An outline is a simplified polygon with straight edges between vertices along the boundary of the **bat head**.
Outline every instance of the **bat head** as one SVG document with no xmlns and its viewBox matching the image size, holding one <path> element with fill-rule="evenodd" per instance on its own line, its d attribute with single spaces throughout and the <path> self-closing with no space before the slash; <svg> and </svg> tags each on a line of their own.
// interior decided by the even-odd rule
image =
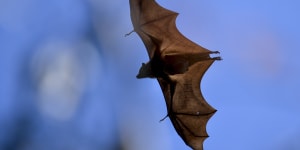
<svg viewBox="0 0 300 150">
<path fill-rule="evenodd" d="M 142 66 L 140 67 L 138 75 L 136 76 L 138 79 L 143 78 L 147 78 L 147 77 L 151 78 L 155 78 L 154 77 L 152 70 L 151 65 L 148 61 L 148 63 L 144 64 L 146 63 L 142 63 Z"/>
</svg>

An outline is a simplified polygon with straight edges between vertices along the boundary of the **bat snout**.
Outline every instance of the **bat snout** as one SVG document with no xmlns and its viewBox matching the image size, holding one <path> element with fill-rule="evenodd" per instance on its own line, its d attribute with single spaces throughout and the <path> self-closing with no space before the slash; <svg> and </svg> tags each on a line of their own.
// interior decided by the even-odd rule
<svg viewBox="0 0 300 150">
<path fill-rule="evenodd" d="M 144 78 L 141 74 L 137 74 L 136 77 L 138 79 Z"/>
<path fill-rule="evenodd" d="M 138 73 L 136 76 L 137 79 L 148 78 L 156 78 L 154 76 L 150 74 Z"/>
</svg>

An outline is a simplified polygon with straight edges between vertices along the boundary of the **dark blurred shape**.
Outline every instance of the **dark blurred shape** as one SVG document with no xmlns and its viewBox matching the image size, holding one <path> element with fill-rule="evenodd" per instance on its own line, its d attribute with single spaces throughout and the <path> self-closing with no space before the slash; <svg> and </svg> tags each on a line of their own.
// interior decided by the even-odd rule
<svg viewBox="0 0 300 150">
<path fill-rule="evenodd" d="M 31 0 L 24 2 L 12 0 L 13 1 L 0 2 L 1 6 L 0 27 L 0 39 L 1 59 L 1 71 L 5 73 L 0 76 L 8 81 L 1 82 L 0 117 L 0 150 L 64 150 L 68 149 L 73 150 L 96 150 L 100 149 L 109 150 L 117 150 L 121 149 L 118 131 L 112 103 L 108 98 L 109 94 L 105 92 L 105 79 L 102 78 L 104 73 L 104 62 L 101 45 L 95 35 L 91 18 L 91 14 L 88 9 L 88 4 L 85 0 L 67 1 L 54 0 L 52 1 L 43 1 Z"/>
<path fill-rule="evenodd" d="M 106 99 L 104 93 L 102 93 L 101 62 L 99 53 L 93 45 L 87 41 L 83 41 L 76 43 L 70 43 L 62 41 L 45 41 L 33 51 L 32 55 L 24 55 L 28 56 L 22 64 L 22 70 L 19 75 L 20 79 L 19 95 L 16 96 L 18 105 L 16 105 L 16 116 L 14 126 L 9 133 L 8 140 L 3 146 L 9 150 L 41 150 L 56 149 L 60 150 L 69 149 L 75 150 L 94 149 L 100 149 L 115 150 L 119 149 L 118 135 L 115 124 L 112 110 L 100 109 L 104 107 L 110 108 L 109 103 Z"/>
</svg>

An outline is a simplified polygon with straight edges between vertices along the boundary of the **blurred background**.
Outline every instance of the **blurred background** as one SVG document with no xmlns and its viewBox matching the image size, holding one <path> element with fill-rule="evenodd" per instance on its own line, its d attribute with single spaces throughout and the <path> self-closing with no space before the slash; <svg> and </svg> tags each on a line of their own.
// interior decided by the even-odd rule
<svg viewBox="0 0 300 150">
<path fill-rule="evenodd" d="M 177 135 L 168 118 L 159 124 L 159 122 L 166 114 L 165 102 L 157 81 L 149 79 L 137 80 L 135 77 L 142 62 L 147 62 L 148 58 L 144 45 L 135 32 L 125 38 L 124 36 L 134 29 L 131 24 L 128 0 L 29 0 L 25 1 L 15 0 L 0 0 L 0 150 L 168 150 L 190 150 Z M 246 0 L 242 1 L 234 0 L 221 1 L 211 0 L 207 1 L 157 0 L 160 4 L 167 8 L 180 13 L 177 22 L 178 29 L 187 37 L 210 50 L 219 50 L 224 61 L 215 62 L 204 76 L 201 85 L 204 98 L 219 111 L 210 120 L 207 127 L 210 136 L 204 143 L 205 150 L 300 150 L 300 79 L 300 63 L 298 59 L 300 52 L 300 38 L 299 1 L 291 0 Z"/>
</svg>

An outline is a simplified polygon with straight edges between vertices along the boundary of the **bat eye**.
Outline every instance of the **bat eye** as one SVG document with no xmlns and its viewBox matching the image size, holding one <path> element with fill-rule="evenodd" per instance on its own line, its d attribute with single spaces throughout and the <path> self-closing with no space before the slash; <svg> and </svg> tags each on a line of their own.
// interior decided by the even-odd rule
<svg viewBox="0 0 300 150">
<path fill-rule="evenodd" d="M 145 66 L 145 63 L 142 63 L 142 66 Z"/>
</svg>

